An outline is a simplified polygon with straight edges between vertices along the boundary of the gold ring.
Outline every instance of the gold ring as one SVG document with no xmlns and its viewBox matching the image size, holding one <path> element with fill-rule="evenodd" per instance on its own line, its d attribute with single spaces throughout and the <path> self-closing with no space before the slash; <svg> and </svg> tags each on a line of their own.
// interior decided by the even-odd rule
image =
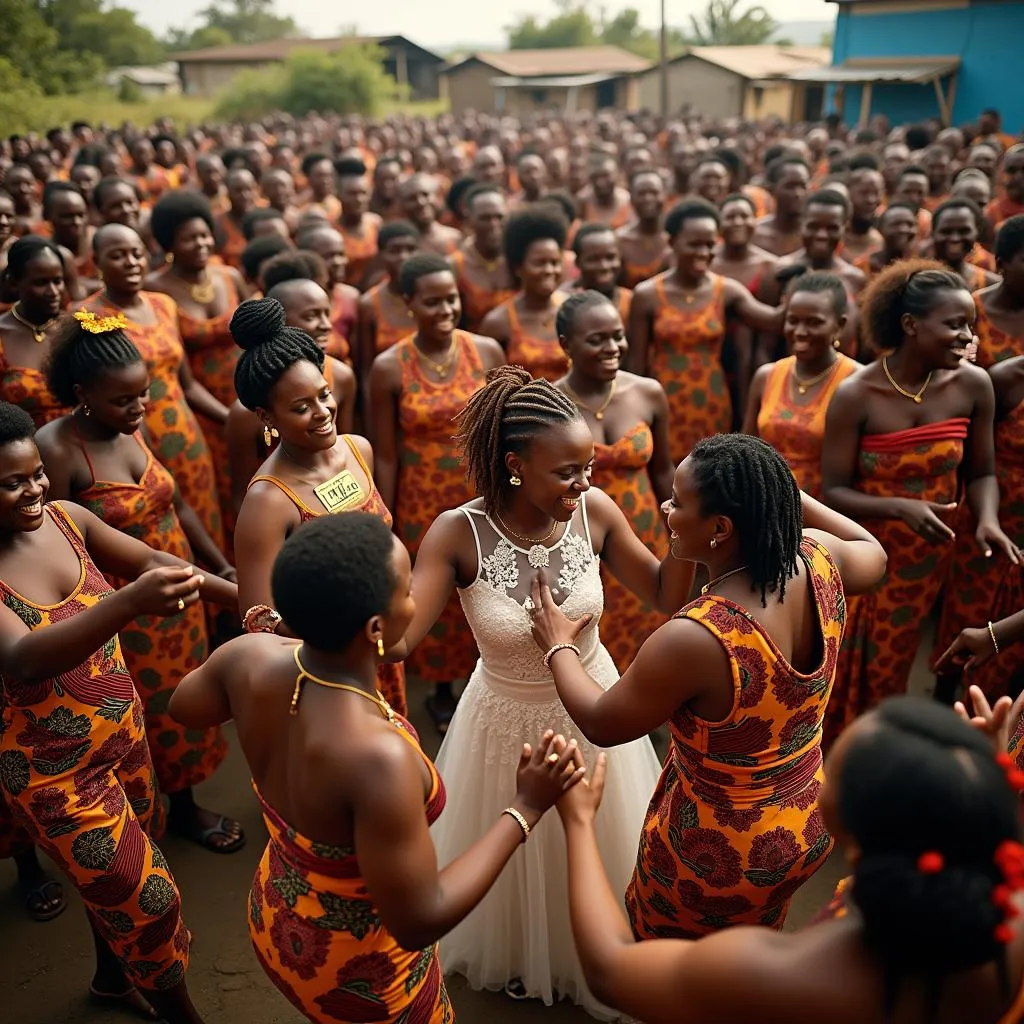
<svg viewBox="0 0 1024 1024">
<path fill-rule="evenodd" d="M 183 611 L 185 607 L 184 599 L 179 598 L 177 605 L 179 611 Z"/>
<path fill-rule="evenodd" d="M 548 763 L 553 764 L 557 763 L 560 759 L 560 755 L 556 753 L 551 753 L 547 758 Z"/>
</svg>

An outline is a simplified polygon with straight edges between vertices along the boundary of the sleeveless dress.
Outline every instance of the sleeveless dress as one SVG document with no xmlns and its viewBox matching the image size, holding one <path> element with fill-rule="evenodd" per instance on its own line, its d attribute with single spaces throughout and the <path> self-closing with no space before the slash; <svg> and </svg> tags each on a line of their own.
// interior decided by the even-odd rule
<svg viewBox="0 0 1024 1024">
<path fill-rule="evenodd" d="M 380 354 L 415 333 L 415 323 L 410 319 L 407 324 L 397 327 L 388 320 L 384 312 L 381 299 L 383 291 L 387 286 L 386 280 L 372 287 L 368 292 L 374 312 L 375 328 L 375 354 Z"/>
<path fill-rule="evenodd" d="M 822 486 L 821 459 L 827 409 L 838 385 L 860 367 L 854 360 L 840 353 L 833 371 L 822 387 L 817 389 L 809 403 L 799 404 L 793 400 L 790 384 L 795 370 L 796 356 L 789 356 L 775 363 L 766 382 L 757 421 L 758 436 L 777 450 L 787 462 L 801 490 L 820 499 Z"/>
<path fill-rule="evenodd" d="M 623 259 L 620 277 L 621 284 L 630 290 L 635 289 L 638 285 L 662 272 L 665 268 L 668 249 L 667 244 L 665 250 L 656 257 L 646 263 L 633 263 Z"/>
<path fill-rule="evenodd" d="M 379 689 L 393 709 L 403 716 L 407 713 L 404 664 L 400 663 L 383 663 L 378 666 L 377 673 Z M 346 510 L 366 512 L 378 516 L 390 529 L 393 524 L 392 516 L 373 482 L 372 474 L 354 442 L 348 435 L 341 435 L 373 489 L 371 494 L 360 507 Z M 275 477 L 268 475 L 254 476 L 248 486 L 263 481 L 271 484 L 283 491 L 296 507 L 303 523 L 327 513 L 325 509 L 320 510 L 309 507 L 287 484 Z"/>
<path fill-rule="evenodd" d="M 185 354 L 180 334 L 177 308 L 172 298 L 162 293 L 142 292 L 143 297 L 157 318 L 153 325 L 142 325 L 129 321 L 127 333 L 146 362 L 150 377 L 150 399 L 145 412 L 146 429 L 160 462 L 169 469 L 185 501 L 195 510 L 207 532 L 221 550 L 225 550 L 225 538 L 217 492 L 216 478 L 228 474 L 226 462 L 221 462 L 222 474 L 216 473 L 211 452 L 197 418 L 188 405 L 180 382 L 179 371 Z M 105 300 L 101 291 L 86 300 L 84 307 L 100 316 L 112 315 L 121 311 Z"/>
<path fill-rule="evenodd" d="M 2 336 L 0 336 L 0 399 L 20 407 L 31 416 L 37 428 L 66 414 L 72 410 L 62 406 L 50 391 L 43 370 L 9 364 L 3 349 Z"/>
<path fill-rule="evenodd" d="M 392 1022 L 404 1024 L 452 1024 L 455 1018 L 442 977 L 436 944 L 416 953 L 401 948 L 382 923 L 362 881 L 356 850 L 311 841 L 286 824 L 256 789 L 270 838 L 250 890 L 248 914 L 249 932 L 256 956 L 271 981 L 306 1018 L 319 1024 L 346 1022 Z M 403 719 L 399 731 L 426 763 L 433 784 L 424 805 L 428 825 L 437 820 L 445 807 L 445 790 L 439 774 L 422 750 L 412 726 Z"/>
<path fill-rule="evenodd" d="M 194 603 L 170 617 L 141 616 L 121 631 L 120 640 L 125 663 L 144 702 L 146 732 L 161 791 L 170 795 L 203 782 L 213 774 L 227 754 L 227 744 L 219 727 L 187 730 L 168 713 L 168 702 L 181 678 L 204 663 L 208 650 L 207 626 L 202 603 Z M 146 455 L 146 467 L 138 483 L 98 480 L 84 443 L 82 448 L 94 482 L 77 495 L 77 500 L 109 526 L 160 551 L 192 562 L 193 554 L 174 507 L 175 484 L 172 475 L 156 460 L 138 433 L 134 437 Z M 126 581 L 108 578 L 114 588 L 124 586 Z"/>
<path fill-rule="evenodd" d="M 451 261 L 462 304 L 462 325 L 470 332 L 478 333 L 483 320 L 490 311 L 511 299 L 516 293 L 515 288 L 490 290 L 473 282 L 466 272 L 466 252 L 460 249 L 451 256 Z"/>
<path fill-rule="evenodd" d="M 672 461 L 677 464 L 687 456 L 697 442 L 709 436 L 730 431 L 732 424 L 732 402 L 722 363 L 722 352 L 725 333 L 724 281 L 720 275 L 712 274 L 712 296 L 703 306 L 685 309 L 672 303 L 665 292 L 664 276 L 656 279 L 657 306 L 654 313 L 652 335 L 648 351 L 648 373 L 664 386 L 669 402 L 669 438 Z"/>
<path fill-rule="evenodd" d="M 855 719 L 890 696 L 904 694 L 919 642 L 921 625 L 934 607 L 953 557 L 953 544 L 928 542 L 899 519 L 872 519 L 869 528 L 889 556 L 885 574 L 870 592 L 850 598 L 846 631 L 825 726 L 826 747 Z M 970 424 L 969 418 L 956 418 L 889 433 L 862 436 L 854 487 L 867 495 L 908 498 L 945 504 L 956 501 L 959 487 L 958 475 Z M 954 514 L 943 513 L 938 517 L 952 526 Z"/>
<path fill-rule="evenodd" d="M 624 513 L 637 536 L 660 560 L 667 551 L 667 534 L 650 478 L 648 468 L 654 449 L 653 436 L 647 423 L 639 423 L 613 444 L 595 443 L 595 459 L 592 484 L 606 492 Z M 602 580 L 604 591 L 604 608 L 601 627 L 602 641 L 621 674 L 631 664 L 640 646 L 665 620 L 665 616 L 647 605 L 602 567 Z"/>
<path fill-rule="evenodd" d="M 524 367 L 535 378 L 541 377 L 553 382 L 564 376 L 568 370 L 569 360 L 558 341 L 554 325 L 555 312 L 551 313 L 550 337 L 541 337 L 527 333 L 521 324 L 513 298 L 502 304 L 507 309 L 510 334 L 506 355 L 508 364 Z M 553 300 L 556 311 L 564 299 L 564 295 L 557 293 Z"/>
<path fill-rule="evenodd" d="M 4 703 L 0 734 L 0 788 L 18 820 L 75 885 L 91 918 L 130 978 L 141 989 L 167 989 L 184 979 L 191 938 L 180 917 L 180 897 L 164 856 L 149 838 L 163 831 L 162 809 L 143 724 L 143 707 L 122 658 L 116 633 L 82 664 L 55 677 L 32 683 L 1 679 Z M 111 588 L 90 558 L 80 532 L 57 501 L 45 507 L 81 565 L 79 583 L 68 597 L 54 605 L 37 605 L 0 580 L 0 600 L 33 631 L 73 618 L 112 593 Z"/>
<path fill-rule="evenodd" d="M 350 294 L 343 290 L 343 286 L 338 286 L 332 292 L 330 317 L 332 325 L 332 334 L 327 346 L 327 354 L 351 366 L 351 342 L 354 336 L 357 319 L 357 302 Z"/>
<path fill-rule="evenodd" d="M 377 254 L 378 248 L 379 222 L 373 217 L 365 218 L 363 236 L 357 236 L 350 232 L 343 226 L 339 225 L 338 230 L 345 240 L 346 253 L 348 260 L 345 277 L 346 284 L 359 288 L 365 276 L 368 265 Z"/>
<path fill-rule="evenodd" d="M 398 403 L 400 448 L 394 516 L 396 532 L 414 559 L 427 529 L 441 513 L 471 500 L 473 496 L 464 468 L 454 452 L 453 421 L 475 391 L 485 384 L 483 365 L 471 334 L 456 330 L 455 339 L 458 349 L 451 378 L 438 382 L 427 378 L 411 338 L 399 343 L 396 349 L 401 369 L 402 388 Z M 477 660 L 477 649 L 457 596 L 452 594 L 438 621 L 410 655 L 408 663 L 409 670 L 431 684 L 468 678 Z"/>
<path fill-rule="evenodd" d="M 458 593 L 482 655 L 458 704 L 437 759 L 438 769 L 447 780 L 449 810 L 433 829 L 439 864 L 447 864 L 481 836 L 515 797 L 515 770 L 525 742 L 536 743 L 548 728 L 576 737 L 587 764 L 594 764 L 599 750 L 582 737 L 565 710 L 531 633 L 530 617 L 523 606 L 534 574 L 524 551 L 502 536 L 484 510 L 462 505 L 477 543 L 478 576 L 471 585 Z M 565 842 L 560 822 L 551 814 L 545 816 L 478 906 L 440 942 L 443 970 L 465 975 L 473 988 L 501 989 L 509 979 L 520 977 L 528 993 L 550 1005 L 557 996 L 569 997 L 599 1019 L 615 1019 L 620 1015 L 599 1003 L 587 987 L 574 945 L 569 921 Z M 645 738 L 608 750 L 608 782 L 596 824 L 597 842 L 614 891 L 623 892 L 632 870 L 644 813 L 660 769 L 651 742 Z M 606 689 L 618 679 L 614 664 L 599 640 L 597 625 L 604 604 L 598 560 L 593 551 L 584 497 L 561 539 L 547 549 L 550 565 L 546 571 L 556 600 L 571 619 L 590 613 L 595 616 L 577 640 L 584 669 Z"/>
<path fill-rule="evenodd" d="M 244 233 L 228 210 L 222 215 L 215 218 L 216 252 L 226 264 L 240 271 L 242 270 L 241 256 L 247 244 Z"/>
<path fill-rule="evenodd" d="M 670 719 L 671 747 L 645 822 L 634 875 L 626 897 L 628 914 L 637 939 L 694 938 L 734 925 L 761 925 L 782 929 L 793 894 L 823 865 L 833 845 L 816 805 L 824 778 L 821 748 L 822 724 L 833 681 L 846 615 L 841 577 L 825 548 L 805 537 L 799 552 L 812 587 L 821 637 L 821 662 L 811 674 L 800 673 L 785 660 L 764 628 L 739 605 L 715 594 L 693 601 L 675 616 L 699 622 L 719 641 L 730 659 L 734 691 L 733 708 L 723 721 L 711 723 L 695 715 L 684 705 Z"/>
</svg>

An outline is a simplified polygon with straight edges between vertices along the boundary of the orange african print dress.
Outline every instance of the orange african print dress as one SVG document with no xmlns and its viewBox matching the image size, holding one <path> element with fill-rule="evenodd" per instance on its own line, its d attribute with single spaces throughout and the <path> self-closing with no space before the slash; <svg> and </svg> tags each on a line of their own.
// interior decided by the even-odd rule
<svg viewBox="0 0 1024 1024">
<path fill-rule="evenodd" d="M 436 945 L 414 952 L 403 949 L 384 926 L 361 878 L 357 850 L 311 841 L 286 824 L 257 791 L 270 838 L 254 878 L 249 900 L 249 933 L 258 961 L 274 985 L 308 1020 L 321 1024 L 376 1022 L 399 1024 L 452 1024 L 454 1016 L 442 975 Z M 413 728 L 405 721 L 398 729 L 426 763 L 432 781 L 425 803 L 426 822 L 433 824 L 444 810 L 446 795 L 440 776 L 421 748 Z"/>
<path fill-rule="evenodd" d="M 868 526 L 889 556 L 885 574 L 869 593 L 850 598 L 847 629 L 825 727 L 825 745 L 830 744 L 853 720 L 890 696 L 905 694 L 910 670 L 919 645 L 921 625 L 936 602 L 954 553 L 950 544 L 932 544 L 898 519 L 873 519 Z M 862 436 L 854 487 L 867 495 L 897 497 L 947 504 L 957 500 L 958 476 L 970 422 L 968 418 L 957 418 L 895 432 Z M 951 524 L 953 515 L 939 515 Z"/>
<path fill-rule="evenodd" d="M 142 292 L 142 296 L 155 315 L 157 321 L 150 326 L 128 321 L 127 332 L 146 363 L 150 376 L 149 402 L 145 412 L 146 431 L 154 446 L 154 454 L 171 473 L 186 503 L 195 510 L 207 532 L 222 551 L 225 545 L 224 527 L 217 497 L 217 477 L 211 452 L 197 418 L 186 401 L 179 374 L 185 355 L 179 330 L 178 312 L 174 299 L 162 293 Z M 85 307 L 100 316 L 113 315 L 122 311 L 105 300 L 102 291 L 86 300 Z"/>
<path fill-rule="evenodd" d="M 378 688 L 392 707 L 401 714 L 407 714 L 404 664 L 400 663 L 381 663 L 377 669 Z M 372 475 L 354 441 L 347 435 L 341 435 L 366 477 L 373 487 L 372 493 L 361 506 L 345 511 L 362 511 L 378 516 L 390 529 L 393 525 L 393 519 L 373 481 Z M 261 481 L 273 484 L 285 493 L 297 508 L 302 523 L 328 513 L 324 510 L 311 509 L 286 483 L 270 475 L 257 475 L 250 481 L 249 486 Z"/>
<path fill-rule="evenodd" d="M 796 356 L 790 356 L 776 362 L 766 382 L 757 421 L 758 436 L 777 450 L 787 462 L 801 490 L 816 498 L 821 497 L 821 456 L 827 410 L 837 386 L 860 367 L 854 360 L 838 352 L 832 373 L 807 404 L 799 403 L 794 395 Z"/>
<path fill-rule="evenodd" d="M 405 323 L 397 326 L 387 319 L 382 303 L 383 290 L 389 285 L 386 280 L 372 287 L 367 294 L 370 296 L 374 312 L 375 334 L 375 354 L 379 355 L 415 333 L 415 323 L 410 319 Z"/>
<path fill-rule="evenodd" d="M 358 315 L 356 299 L 340 285 L 332 290 L 330 317 L 333 329 L 327 348 L 327 354 L 351 366 L 351 342 L 354 335 Z"/>
<path fill-rule="evenodd" d="M 609 495 L 626 516 L 640 540 L 661 560 L 667 549 L 664 525 L 650 479 L 648 467 L 654 451 L 653 435 L 648 424 L 641 422 L 612 444 L 595 443 L 595 463 L 591 482 Z M 613 659 L 620 674 L 630 665 L 639 647 L 665 620 L 665 616 L 646 605 L 602 566 L 601 572 L 604 591 L 604 608 L 600 624 L 601 640 Z"/>
<path fill-rule="evenodd" d="M 345 240 L 345 249 L 348 260 L 345 276 L 345 283 L 357 288 L 361 286 L 369 265 L 377 254 L 380 223 L 375 217 L 364 218 L 363 232 L 358 236 L 340 225 L 338 229 Z"/>
<path fill-rule="evenodd" d="M 195 319 L 178 309 L 178 319 L 182 339 L 193 375 L 216 399 L 229 408 L 235 400 L 234 373 L 241 350 L 236 346 L 230 331 L 230 321 L 240 301 L 231 275 L 222 268 L 213 267 L 212 272 L 221 274 L 228 293 L 228 308 L 224 313 L 209 319 Z M 199 414 L 199 421 L 216 466 L 227 467 L 229 463 L 224 425 Z M 217 474 L 216 481 L 222 518 L 229 533 L 234 520 L 230 489 L 230 474 L 225 471 Z"/>
<path fill-rule="evenodd" d="M 634 289 L 641 283 L 656 276 L 665 269 L 666 261 L 666 255 L 664 251 L 655 258 L 643 264 L 629 262 L 623 258 L 620 278 L 622 285 L 629 289 Z"/>
<path fill-rule="evenodd" d="M 220 727 L 198 730 L 183 727 L 168 714 L 169 699 L 182 678 L 205 662 L 209 647 L 203 604 L 195 602 L 171 617 L 141 616 L 119 633 L 124 660 L 144 703 L 146 732 L 161 791 L 172 794 L 203 782 L 213 774 L 228 752 Z M 154 548 L 190 562 L 194 557 L 174 506 L 175 484 L 172 475 L 156 460 L 138 433 L 134 437 L 147 456 L 146 468 L 138 483 L 98 480 L 84 445 L 82 449 L 94 479 L 92 485 L 78 494 L 77 499 L 109 526 Z M 109 579 L 115 589 L 125 585 L 125 580 Z"/>
<path fill-rule="evenodd" d="M 453 337 L 458 347 L 452 377 L 438 383 L 426 377 L 412 339 L 401 342 L 396 350 L 401 369 L 402 387 L 398 402 L 400 447 L 395 512 L 396 532 L 414 558 L 427 530 L 440 513 L 460 506 L 475 497 L 453 444 L 454 418 L 486 380 L 483 365 L 471 334 L 457 330 Z M 409 657 L 410 668 L 424 680 L 434 683 L 469 678 L 479 655 L 457 593 L 453 593 L 439 619 Z"/>
<path fill-rule="evenodd" d="M 1005 555 L 997 551 L 988 559 L 981 551 L 975 537 L 976 523 L 965 500 L 958 511 L 953 562 L 945 585 L 942 610 L 934 652 L 939 655 L 952 643 L 961 629 L 1001 619 L 1024 608 L 1024 568 L 1012 564 Z M 1022 401 L 995 426 L 995 464 L 1000 496 L 999 523 L 1003 530 L 1018 547 L 1024 545 L 1024 405 Z M 1013 644 L 1001 649 L 999 657 L 972 671 L 969 682 L 981 687 L 991 702 L 1008 693 L 1011 683 L 1024 668 L 1024 644 Z"/>
<path fill-rule="evenodd" d="M 782 929 L 793 894 L 823 865 L 833 845 L 816 805 L 824 777 L 821 748 L 822 724 L 834 677 L 846 616 L 841 577 L 826 549 L 807 537 L 800 545 L 801 560 L 812 584 L 821 638 L 822 661 L 814 672 L 804 675 L 788 664 L 762 626 L 739 605 L 715 595 L 697 599 L 675 616 L 698 622 L 720 641 L 730 660 L 734 688 L 733 709 L 725 720 L 712 724 L 683 707 L 670 720 L 671 746 L 641 834 L 636 869 L 626 894 L 627 912 L 637 939 L 694 938 L 734 925 L 759 925 Z"/>
<path fill-rule="evenodd" d="M 700 307 L 684 309 L 671 302 L 665 291 L 663 276 L 656 279 L 657 303 L 648 355 L 648 372 L 665 387 L 669 403 L 669 434 L 671 457 L 676 465 L 683 460 L 697 442 L 708 436 L 730 431 L 732 424 L 732 402 L 722 363 L 722 352 L 725 334 L 724 278 L 712 273 L 712 294 L 707 303 Z"/>
<path fill-rule="evenodd" d="M 555 328 L 555 314 L 565 297 L 562 293 L 556 292 L 552 299 L 554 307 L 550 315 L 550 327 L 545 323 L 547 338 L 527 333 L 522 326 L 516 308 L 515 297 L 501 304 L 507 309 L 510 333 L 506 353 L 507 363 L 525 368 L 534 378 L 544 378 L 554 383 L 568 372 L 569 361 L 558 340 Z"/>
<path fill-rule="evenodd" d="M 490 290 L 473 282 L 466 272 L 466 252 L 460 249 L 451 256 L 451 261 L 462 304 L 462 323 L 466 330 L 477 334 L 486 315 L 495 308 L 511 299 L 516 293 L 515 288 Z"/>
<path fill-rule="evenodd" d="M 248 244 L 242 229 L 229 212 L 215 218 L 216 252 L 224 262 L 237 270 L 242 271 L 241 255 Z"/>
<path fill-rule="evenodd" d="M 979 341 L 976 364 L 987 369 L 996 363 L 1020 355 L 1024 355 L 1024 339 L 1018 338 L 996 326 L 989 316 L 980 294 L 975 293 L 974 298 L 977 314 L 975 329 Z"/>
<path fill-rule="evenodd" d="M 20 407 L 30 414 L 37 428 L 72 411 L 62 406 L 50 391 L 43 370 L 27 367 L 10 365 L 7 360 L 0 335 L 0 399 Z"/>
<path fill-rule="evenodd" d="M 188 963 L 190 936 L 181 919 L 179 894 L 164 856 L 149 838 L 163 830 L 162 809 L 143 724 L 143 706 L 123 661 L 116 633 L 81 665 L 55 677 L 31 683 L 2 679 L 4 706 L 0 734 L 0 789 L 36 843 L 70 876 L 95 926 L 114 952 L 129 978 L 141 989 L 168 989 L 183 980 Z M 45 509 L 73 550 L 80 566 L 79 582 L 69 596 L 55 605 L 37 605 L 0 580 L 0 600 L 34 632 L 87 610 L 112 592 L 109 585 L 91 560 L 78 529 L 56 501 Z"/>
</svg>

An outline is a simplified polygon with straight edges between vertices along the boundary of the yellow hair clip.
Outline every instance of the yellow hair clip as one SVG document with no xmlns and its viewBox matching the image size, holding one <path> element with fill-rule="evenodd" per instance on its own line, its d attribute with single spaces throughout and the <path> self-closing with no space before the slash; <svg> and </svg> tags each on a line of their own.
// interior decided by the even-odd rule
<svg viewBox="0 0 1024 1024">
<path fill-rule="evenodd" d="M 94 313 L 83 309 L 74 313 L 75 318 L 84 330 L 92 334 L 103 334 L 126 329 L 129 323 L 122 311 L 114 315 L 97 318 Z"/>
</svg>

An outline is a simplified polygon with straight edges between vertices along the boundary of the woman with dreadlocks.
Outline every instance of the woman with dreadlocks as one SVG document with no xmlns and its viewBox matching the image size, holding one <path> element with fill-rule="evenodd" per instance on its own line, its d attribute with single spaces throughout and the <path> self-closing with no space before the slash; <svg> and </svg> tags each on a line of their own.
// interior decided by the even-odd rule
<svg viewBox="0 0 1024 1024">
<path fill-rule="evenodd" d="M 800 492 L 784 459 L 764 441 L 734 433 L 700 441 L 675 472 L 671 497 L 665 504 L 673 558 L 706 565 L 710 579 L 698 596 L 648 639 L 616 686 L 605 692 L 576 651 L 587 617 L 572 619 L 556 606 L 546 580 L 534 579 L 532 599 L 540 609 L 533 622 L 538 648 L 546 650 L 558 695 L 584 737 L 605 748 L 632 741 L 668 721 L 672 748 L 644 824 L 635 871 L 626 894 L 627 911 L 636 938 L 694 938 L 740 923 L 782 928 L 792 895 L 824 863 L 833 844 L 816 809 L 822 782 L 821 728 L 834 675 L 845 618 L 843 595 L 870 588 L 884 572 L 885 553 L 867 531 Z"/>
<path fill-rule="evenodd" d="M 693 565 L 666 557 L 661 563 L 638 539 L 618 505 L 588 482 L 595 458 L 593 435 L 574 401 L 546 380 L 533 378 L 521 367 L 503 366 L 489 371 L 486 385 L 473 395 L 459 418 L 457 436 L 478 498 L 438 516 L 419 547 L 413 583 L 417 612 L 405 636 L 410 649 L 428 632 L 456 587 L 481 656 L 461 698 L 440 751 L 438 765 L 449 788 L 449 810 L 434 829 L 440 861 L 452 858 L 485 820 L 509 804 L 511 772 L 525 738 L 537 735 L 538 722 L 560 731 L 573 728 L 552 683 L 547 661 L 531 640 L 531 616 L 538 609 L 529 592 L 534 575 L 543 567 L 551 577 L 554 597 L 575 618 L 588 618 L 577 642 L 582 661 L 601 687 L 613 686 L 618 673 L 597 632 L 603 605 L 602 564 L 647 605 L 668 615 L 684 603 L 692 583 Z M 513 997 L 571 998 L 596 1017 L 615 1018 L 586 988 L 564 911 L 566 888 L 564 841 L 556 824 L 542 822 L 522 857 L 516 859 L 478 908 L 441 942 L 444 970 L 464 974 L 475 988 L 505 989 Z M 644 809 L 658 777 L 658 761 L 645 736 L 611 753 L 615 775 L 596 827 L 605 864 L 622 892 L 632 870 Z M 580 743 L 589 764 L 598 756 L 592 744 Z"/>
</svg>

